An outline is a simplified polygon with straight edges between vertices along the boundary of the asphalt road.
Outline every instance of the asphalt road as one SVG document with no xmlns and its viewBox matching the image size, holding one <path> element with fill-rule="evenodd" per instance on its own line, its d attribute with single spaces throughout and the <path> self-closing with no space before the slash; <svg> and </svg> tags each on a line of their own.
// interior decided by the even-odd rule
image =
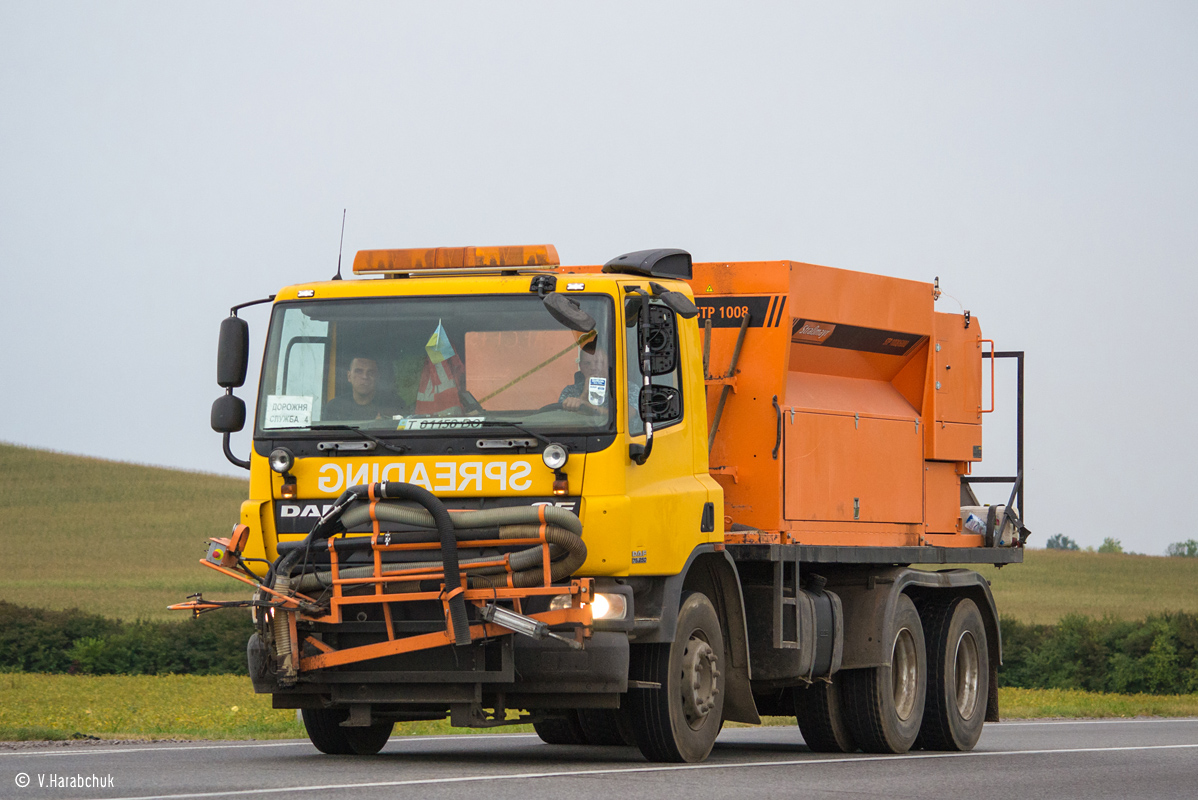
<svg viewBox="0 0 1198 800">
<path fill-rule="evenodd" d="M 672 798 L 945 798 L 1042 800 L 1116 798 L 1198 798 L 1198 718 L 997 723 L 988 725 L 975 752 L 959 754 L 917 752 L 903 756 L 830 756 L 808 752 L 796 727 L 724 730 L 708 762 L 697 765 L 649 765 L 634 749 L 544 745 L 535 735 L 508 734 L 393 738 L 380 756 L 364 758 L 322 756 L 307 741 L 51 746 L 0 752 L 0 798 L 246 798 L 284 796 L 291 798 L 419 798 L 425 800 L 473 796 L 482 800 L 599 797 L 629 800 Z M 112 788 L 49 788 L 51 777 L 94 776 L 104 783 L 111 774 Z"/>
</svg>

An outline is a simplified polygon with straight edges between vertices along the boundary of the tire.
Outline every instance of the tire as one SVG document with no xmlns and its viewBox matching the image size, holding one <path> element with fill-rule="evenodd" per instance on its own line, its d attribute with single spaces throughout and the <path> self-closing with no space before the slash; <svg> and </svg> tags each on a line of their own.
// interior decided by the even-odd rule
<svg viewBox="0 0 1198 800">
<path fill-rule="evenodd" d="M 919 744 L 927 750 L 966 751 L 973 749 L 982 733 L 989 691 L 989 667 L 988 646 L 984 621 L 976 604 L 970 598 L 956 597 L 945 601 L 929 603 L 921 609 L 926 641 L 927 679 L 927 698 L 923 721 L 919 736 Z"/>
<path fill-rule="evenodd" d="M 391 735 L 394 723 L 390 722 L 377 724 L 366 727 L 343 727 L 339 724 L 348 717 L 348 709 L 302 709 L 302 718 L 310 740 L 322 753 L 333 755 L 374 755 L 383 749 Z"/>
<path fill-rule="evenodd" d="M 795 716 L 804 741 L 813 752 L 830 753 L 854 753 L 858 748 L 847 721 L 841 696 L 842 677 L 838 673 L 828 682 L 819 681 L 806 688 L 796 688 L 792 691 Z"/>
<path fill-rule="evenodd" d="M 636 746 L 636 741 L 630 716 L 626 707 L 619 709 L 579 709 L 578 716 L 586 742 L 595 746 Z"/>
<path fill-rule="evenodd" d="M 563 716 L 550 717 L 533 723 L 534 730 L 541 740 L 547 744 L 568 745 L 582 745 L 587 743 L 587 739 L 582 728 L 577 711 L 570 709 L 562 712 Z"/>
<path fill-rule="evenodd" d="M 710 600 L 701 593 L 686 593 L 681 601 L 674 643 L 634 646 L 629 677 L 661 684 L 658 689 L 633 689 L 628 694 L 635 741 L 642 754 L 651 762 L 699 762 L 707 757 L 721 728 L 724 697 L 722 674 L 725 660 L 724 640 L 718 617 Z"/>
<path fill-rule="evenodd" d="M 913 746 L 920 731 L 924 711 L 927 682 L 927 660 L 923 630 L 918 613 L 909 596 L 900 595 L 895 605 L 888 629 L 894 631 L 889 646 L 889 663 L 880 667 L 845 670 L 842 697 L 849 729 L 860 748 L 869 753 L 905 753 Z"/>
</svg>

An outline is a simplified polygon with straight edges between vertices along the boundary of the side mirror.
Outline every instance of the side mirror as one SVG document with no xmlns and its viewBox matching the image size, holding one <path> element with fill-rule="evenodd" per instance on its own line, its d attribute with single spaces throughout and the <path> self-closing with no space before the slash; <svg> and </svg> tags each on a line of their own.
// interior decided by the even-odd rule
<svg viewBox="0 0 1198 800">
<path fill-rule="evenodd" d="M 684 319 L 690 319 L 696 317 L 698 313 L 697 307 L 691 300 L 681 293 L 672 291 L 664 293 L 661 297 L 662 301 Z"/>
<path fill-rule="evenodd" d="M 223 388 L 229 389 L 242 386 L 245 381 L 248 365 L 249 343 L 249 333 L 248 324 L 238 317 L 232 316 L 226 318 L 221 322 L 218 349 L 217 372 L 217 384 Z"/>
<path fill-rule="evenodd" d="M 682 417 L 681 409 L 680 394 L 676 388 L 665 386 L 653 385 L 642 390 L 639 400 L 640 414 L 643 420 L 656 424 L 670 422 Z"/>
<path fill-rule="evenodd" d="M 674 372 L 677 366 L 677 348 L 676 321 L 674 313 L 669 309 L 660 305 L 649 305 L 649 325 L 638 328 L 638 346 L 642 353 L 648 344 L 650 356 L 650 375 L 655 376 L 666 375 Z"/>
<path fill-rule="evenodd" d="M 667 290 L 659 284 L 650 281 L 650 287 L 655 297 L 663 302 L 680 316 L 686 319 L 694 318 L 699 313 L 696 305 L 682 293 Z"/>
<path fill-rule="evenodd" d="M 244 401 L 231 394 L 226 394 L 219 397 L 213 404 L 211 410 L 211 426 L 214 431 L 227 434 L 240 431 L 244 428 L 246 417 L 246 407 Z"/>
<path fill-rule="evenodd" d="M 568 328 L 585 333 L 595 329 L 596 323 L 593 317 L 583 310 L 577 302 L 565 295 L 554 293 L 549 293 L 544 296 L 542 301 L 550 315 L 557 321 Z"/>
</svg>

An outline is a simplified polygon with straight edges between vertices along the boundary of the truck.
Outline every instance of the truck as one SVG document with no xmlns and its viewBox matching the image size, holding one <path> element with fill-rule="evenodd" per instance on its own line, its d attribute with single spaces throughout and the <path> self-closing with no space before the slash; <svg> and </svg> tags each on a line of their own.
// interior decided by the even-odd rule
<svg viewBox="0 0 1198 800">
<path fill-rule="evenodd" d="M 970 312 L 938 312 L 939 280 L 928 283 L 791 261 L 694 263 L 686 250 L 658 249 L 626 253 L 602 265 L 563 266 L 552 245 L 360 250 L 350 278 L 301 284 L 237 307 L 221 322 L 217 366 L 220 395 L 210 413 L 229 461 L 249 471 L 249 496 L 230 535 L 211 539 L 201 564 L 250 585 L 245 600 L 216 601 L 197 595 L 174 607 L 195 613 L 249 606 L 255 624 L 246 659 L 255 692 L 271 694 L 275 709 L 298 709 L 312 743 L 323 753 L 370 755 L 382 750 L 396 722 L 448 719 L 453 726 L 492 727 L 528 722 L 547 743 L 633 746 L 654 762 L 702 762 L 725 722 L 760 723 L 763 715 L 794 717 L 807 746 L 816 752 L 970 750 L 998 712 L 999 618 L 987 579 L 964 566 L 1020 563 L 1028 531 L 1023 522 L 1023 353 L 996 351 Z M 995 361 L 1018 361 L 1016 466 L 1012 476 L 973 476 L 982 458 L 982 419 L 995 408 Z M 232 452 L 229 435 L 244 429 L 249 330 L 239 311 L 258 302 L 271 305 L 248 460 Z M 1007 503 L 984 505 L 973 490 L 979 482 L 1011 484 Z"/>
</svg>

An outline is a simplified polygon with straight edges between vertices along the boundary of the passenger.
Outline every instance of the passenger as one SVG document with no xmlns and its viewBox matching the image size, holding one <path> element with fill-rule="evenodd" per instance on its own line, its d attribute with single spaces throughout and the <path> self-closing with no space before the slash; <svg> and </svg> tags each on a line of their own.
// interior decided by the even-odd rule
<svg viewBox="0 0 1198 800">
<path fill-rule="evenodd" d="M 353 392 L 349 394 L 340 394 L 324 405 L 323 419 L 336 421 L 388 419 L 400 412 L 398 400 L 385 395 L 378 389 L 379 372 L 377 363 L 374 359 L 360 356 L 352 359 L 346 376 Z"/>
<path fill-rule="evenodd" d="M 609 407 L 609 363 L 607 353 L 597 347 L 593 341 L 580 349 L 578 359 L 579 370 L 575 375 L 573 384 L 564 388 L 559 397 L 559 402 L 564 410 L 581 413 L 594 414 L 606 414 Z"/>
</svg>

